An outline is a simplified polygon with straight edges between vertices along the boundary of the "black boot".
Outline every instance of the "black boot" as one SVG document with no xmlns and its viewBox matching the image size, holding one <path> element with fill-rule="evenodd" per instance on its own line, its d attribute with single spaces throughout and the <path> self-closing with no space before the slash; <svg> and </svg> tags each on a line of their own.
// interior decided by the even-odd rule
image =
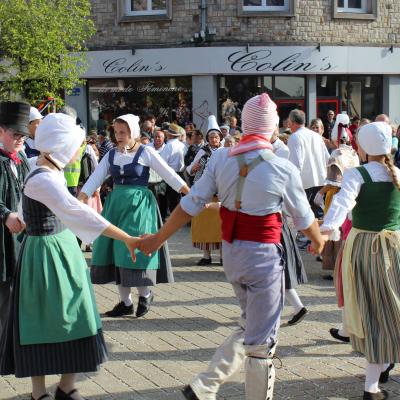
<svg viewBox="0 0 400 400">
<path fill-rule="evenodd" d="M 127 306 L 123 303 L 125 302 L 119 302 L 112 310 L 105 312 L 106 316 L 116 318 L 114 317 L 118 317 L 126 315 L 133 315 L 133 304 L 129 306 Z"/>
<path fill-rule="evenodd" d="M 363 400 L 382 400 L 387 399 L 389 398 L 389 394 L 384 390 L 381 391 L 377 393 L 372 393 L 364 391 L 364 393 Z"/>
<path fill-rule="evenodd" d="M 150 294 L 147 298 L 145 297 L 139 297 L 138 305 L 136 313 L 136 317 L 138 318 L 143 316 L 149 312 L 151 303 L 153 302 L 154 296 L 152 292 L 150 292 Z"/>
<path fill-rule="evenodd" d="M 186 400 L 199 400 L 199 399 L 193 391 L 189 384 L 182 390 L 182 393 Z"/>
<path fill-rule="evenodd" d="M 203 258 L 199 260 L 196 265 L 201 266 L 207 265 L 211 265 L 212 263 L 212 262 L 211 258 Z"/>
<path fill-rule="evenodd" d="M 379 383 L 387 383 L 389 379 L 389 374 L 391 370 L 395 367 L 395 364 L 390 364 L 386 370 L 382 372 L 379 379 Z"/>
</svg>

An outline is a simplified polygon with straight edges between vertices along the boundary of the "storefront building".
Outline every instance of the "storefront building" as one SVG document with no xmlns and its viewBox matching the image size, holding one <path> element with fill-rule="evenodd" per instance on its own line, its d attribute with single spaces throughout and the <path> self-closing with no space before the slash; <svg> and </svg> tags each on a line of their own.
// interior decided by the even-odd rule
<svg viewBox="0 0 400 400">
<path fill-rule="evenodd" d="M 95 0 L 93 8 L 100 29 L 91 47 L 97 50 L 88 52 L 88 69 L 85 75 L 86 85 L 75 89 L 66 102 L 77 108 L 86 127 L 98 129 L 121 113 L 130 112 L 142 115 L 152 113 L 158 117 L 158 122 L 175 120 L 182 125 L 192 120 L 203 130 L 209 113 L 217 115 L 221 123 L 229 116 L 235 116 L 240 120 L 241 110 L 246 100 L 257 93 L 268 92 L 278 105 L 281 122 L 293 108 L 300 108 L 306 112 L 308 121 L 316 117 L 325 118 L 328 109 L 372 119 L 381 112 L 389 114 L 395 124 L 400 124 L 400 48 L 394 46 L 397 38 L 391 25 L 400 21 L 400 3 L 388 0 L 384 8 L 375 0 L 316 0 L 304 1 L 279 0 L 239 1 L 227 0 L 223 2 L 186 0 L 178 3 L 167 1 L 117 1 L 117 9 L 107 2 L 110 6 L 107 13 L 101 11 Z M 108 36 L 112 19 L 115 38 Z M 263 44 L 259 42 L 273 37 L 279 40 Z M 220 15 L 221 3 L 225 3 L 225 14 Z M 204 27 L 197 34 L 193 26 Z M 135 32 L 126 31 L 128 26 L 135 27 Z M 123 32 L 130 32 L 122 42 Z M 297 36 L 298 41 L 286 41 Z M 177 44 L 176 35 L 183 40 Z M 313 36 L 317 42 L 309 44 Z M 156 44 L 150 42 L 158 40 L 163 41 Z"/>
</svg>

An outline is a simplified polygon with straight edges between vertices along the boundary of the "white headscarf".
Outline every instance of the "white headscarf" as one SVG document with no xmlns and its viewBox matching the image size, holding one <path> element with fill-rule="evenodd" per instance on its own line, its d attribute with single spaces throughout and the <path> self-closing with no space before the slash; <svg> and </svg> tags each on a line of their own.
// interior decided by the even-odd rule
<svg viewBox="0 0 400 400">
<path fill-rule="evenodd" d="M 124 114 L 126 115 L 118 116 L 116 120 L 120 119 L 126 122 L 127 123 L 130 130 L 132 140 L 133 139 L 138 139 L 140 136 L 139 117 L 135 115 L 131 114 Z"/>
<path fill-rule="evenodd" d="M 67 115 L 59 113 L 54 113 L 46 116 L 38 127 L 35 136 L 35 146 L 38 151 L 50 154 L 53 160 L 55 161 L 63 168 L 69 163 L 76 152 L 82 144 L 85 138 L 85 131 L 77 125 L 75 119 Z"/>
<path fill-rule="evenodd" d="M 392 130 L 390 125 L 385 122 L 375 122 L 362 126 L 360 129 L 357 136 L 358 142 L 362 149 L 369 155 L 385 155 L 390 154 L 392 146 Z"/>
</svg>

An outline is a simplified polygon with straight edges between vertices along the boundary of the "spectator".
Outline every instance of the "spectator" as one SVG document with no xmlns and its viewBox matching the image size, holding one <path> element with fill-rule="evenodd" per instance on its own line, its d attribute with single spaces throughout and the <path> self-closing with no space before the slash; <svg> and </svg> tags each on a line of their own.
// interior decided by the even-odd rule
<svg viewBox="0 0 400 400">
<path fill-rule="evenodd" d="M 358 116 L 354 116 L 351 121 L 352 121 L 352 123 L 349 127 L 350 130 L 353 136 L 356 133 L 360 125 L 360 117 Z"/>
<path fill-rule="evenodd" d="M 289 160 L 299 169 L 303 186 L 306 192 L 308 200 L 316 216 L 321 216 L 321 210 L 314 205 L 314 200 L 315 196 L 324 184 L 327 172 L 327 163 L 329 158 L 329 154 L 321 136 L 305 127 L 305 114 L 302 110 L 295 109 L 290 112 L 288 125 L 292 132 L 288 141 L 288 145 L 290 153 Z"/>
<path fill-rule="evenodd" d="M 181 174 L 184 167 L 184 158 L 185 144 L 180 141 L 179 139 L 181 135 L 180 127 L 175 124 L 170 124 L 167 133 L 168 141 L 165 149 L 163 153 L 165 157 L 164 159 L 167 163 L 176 173 Z M 174 190 L 171 186 L 167 185 L 166 194 L 168 205 L 169 211 L 172 212 L 179 203 L 181 197 L 180 193 Z"/>
<path fill-rule="evenodd" d="M 324 123 L 324 137 L 330 140 L 331 136 L 331 132 L 333 128 L 335 121 L 335 113 L 333 110 L 329 110 L 327 114 L 327 118 Z"/>
<path fill-rule="evenodd" d="M 390 125 L 390 118 L 385 114 L 380 114 L 375 118 L 375 122 L 384 122 Z"/>
<path fill-rule="evenodd" d="M 152 169 L 150 169 L 149 185 L 148 186 L 153 193 L 157 201 L 163 223 L 165 221 L 167 214 L 167 206 L 166 191 L 167 185 L 165 181 Z M 149 146 L 154 148 L 160 155 L 164 160 L 165 158 L 164 154 L 166 145 L 165 142 L 165 135 L 164 131 L 159 130 L 154 133 L 154 139 L 153 143 L 150 143 Z"/>
<path fill-rule="evenodd" d="M 110 140 L 109 140 L 107 132 L 103 130 L 98 133 L 99 151 L 99 162 L 101 161 L 105 154 L 109 151 L 114 147 Z"/>
</svg>

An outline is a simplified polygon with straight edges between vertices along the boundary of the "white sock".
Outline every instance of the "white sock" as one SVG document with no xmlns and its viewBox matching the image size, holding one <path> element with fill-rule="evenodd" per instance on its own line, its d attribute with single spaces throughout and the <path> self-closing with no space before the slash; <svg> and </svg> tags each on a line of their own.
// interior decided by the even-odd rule
<svg viewBox="0 0 400 400">
<path fill-rule="evenodd" d="M 149 297 L 151 293 L 150 289 L 146 286 L 142 286 L 144 287 L 137 287 L 138 296 L 147 298 Z"/>
<path fill-rule="evenodd" d="M 304 306 L 295 289 L 288 289 L 286 290 L 285 291 L 285 296 L 290 305 L 294 308 L 294 311 L 296 315 Z"/>
<path fill-rule="evenodd" d="M 211 258 L 211 252 L 208 250 L 203 250 L 203 258 L 207 259 Z"/>
<path fill-rule="evenodd" d="M 345 310 L 346 309 L 342 308 L 342 324 L 338 332 L 338 334 L 345 337 L 349 337 L 350 336 L 345 326 Z"/>
<path fill-rule="evenodd" d="M 129 287 L 125 287 L 121 285 L 118 285 L 118 289 L 121 301 L 123 301 L 126 307 L 132 305 L 131 288 Z"/>
<path fill-rule="evenodd" d="M 375 364 L 367 363 L 366 371 L 365 390 L 366 392 L 373 393 L 377 393 L 380 391 L 378 387 L 380 374 L 381 374 L 383 366 L 383 364 Z"/>
</svg>

